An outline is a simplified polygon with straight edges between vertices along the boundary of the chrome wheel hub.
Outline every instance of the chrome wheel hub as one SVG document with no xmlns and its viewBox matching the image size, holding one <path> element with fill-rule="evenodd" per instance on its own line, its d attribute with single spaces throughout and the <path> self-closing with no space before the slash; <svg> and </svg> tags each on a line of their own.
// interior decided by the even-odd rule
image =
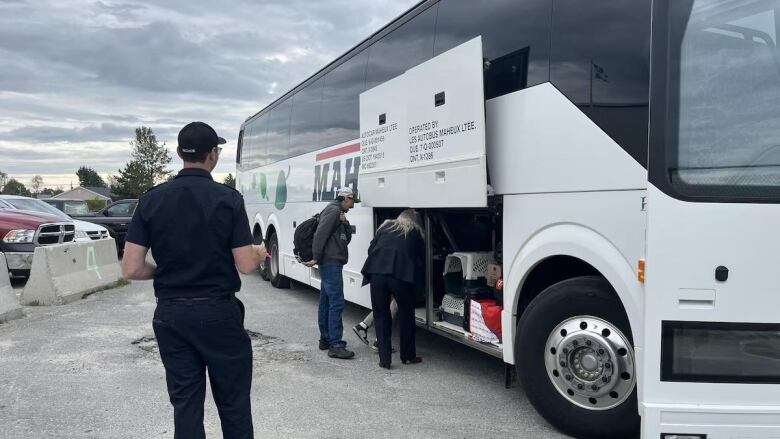
<svg viewBox="0 0 780 439">
<path fill-rule="evenodd" d="M 606 410 L 618 406 L 630 396 L 636 383 L 634 355 L 633 350 L 628 340 L 617 327 L 599 318 L 588 316 L 577 316 L 560 323 L 550 334 L 547 341 L 545 360 L 548 376 L 560 394 L 575 405 L 592 410 Z"/>
</svg>

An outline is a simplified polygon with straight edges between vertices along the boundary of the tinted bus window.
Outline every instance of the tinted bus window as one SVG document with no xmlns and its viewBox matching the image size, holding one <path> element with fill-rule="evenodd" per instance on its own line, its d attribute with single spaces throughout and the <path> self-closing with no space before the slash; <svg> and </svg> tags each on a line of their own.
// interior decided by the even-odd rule
<svg viewBox="0 0 780 439">
<path fill-rule="evenodd" d="M 641 164 L 647 165 L 647 140 L 649 77 L 650 0 L 617 0 L 596 2 L 585 0 L 554 0 L 553 27 L 551 50 L 550 76 L 552 83 Z"/>
<path fill-rule="evenodd" d="M 439 4 L 434 53 L 438 55 L 482 34 L 483 42 L 483 55 L 490 64 L 485 74 L 486 99 L 506 94 L 527 87 L 549 81 L 549 53 L 552 0 L 531 0 L 527 1 L 509 0 L 442 0 Z"/>
<path fill-rule="evenodd" d="M 265 114 L 247 124 L 244 133 L 242 157 L 242 165 L 246 168 L 250 168 L 263 165 L 268 163 L 267 141 L 266 140 L 268 116 Z"/>
<path fill-rule="evenodd" d="M 289 155 L 292 157 L 316 150 L 320 145 L 320 136 L 322 129 L 320 121 L 320 114 L 323 88 L 322 81 L 318 80 L 295 94 L 293 98 L 292 111 L 290 126 L 290 140 Z"/>
<path fill-rule="evenodd" d="M 286 158 L 289 156 L 289 133 L 291 109 L 291 100 L 287 99 L 271 110 L 268 114 L 269 118 L 268 122 L 267 141 L 267 156 L 269 163 L 277 162 Z"/>
<path fill-rule="evenodd" d="M 319 144 L 325 147 L 355 139 L 359 137 L 359 94 L 365 90 L 365 72 L 368 55 L 365 50 L 345 62 L 328 73 L 323 78 L 324 85 L 321 118 L 322 130 Z"/>
<path fill-rule="evenodd" d="M 434 6 L 421 13 L 370 46 L 366 82 L 366 89 L 372 88 L 403 73 L 407 70 L 431 58 L 433 54 L 434 33 L 437 7 Z"/>
<path fill-rule="evenodd" d="M 236 164 L 240 166 L 241 162 L 241 156 L 243 145 L 243 140 L 245 132 L 246 131 L 242 129 L 239 134 L 238 143 L 237 141 L 236 160 Z"/>
</svg>

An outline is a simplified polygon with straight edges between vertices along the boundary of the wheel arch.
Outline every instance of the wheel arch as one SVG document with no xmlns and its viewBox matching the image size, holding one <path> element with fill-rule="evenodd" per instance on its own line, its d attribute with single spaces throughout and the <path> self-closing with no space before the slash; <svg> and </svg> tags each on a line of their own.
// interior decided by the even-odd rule
<svg viewBox="0 0 780 439">
<path fill-rule="evenodd" d="M 268 239 L 272 233 L 278 233 L 279 227 L 279 220 L 275 214 L 271 214 L 268 219 L 266 226 L 266 232 L 263 239 Z"/>
<path fill-rule="evenodd" d="M 514 345 L 517 323 L 530 302 L 547 287 L 555 283 L 574 277 L 588 275 L 598 275 L 607 280 L 614 290 L 628 318 L 635 346 L 642 341 L 642 315 L 641 311 L 642 285 L 637 279 L 633 266 L 613 243 L 604 236 L 589 228 L 576 224 L 558 224 L 541 230 L 529 238 L 514 255 L 505 279 L 505 309 L 502 314 L 502 328 L 504 344 L 504 362 L 515 364 Z"/>
<path fill-rule="evenodd" d="M 260 213 L 257 213 L 254 218 L 253 225 L 254 223 L 253 230 L 253 238 L 259 238 L 264 241 L 267 237 L 265 221 Z"/>
</svg>

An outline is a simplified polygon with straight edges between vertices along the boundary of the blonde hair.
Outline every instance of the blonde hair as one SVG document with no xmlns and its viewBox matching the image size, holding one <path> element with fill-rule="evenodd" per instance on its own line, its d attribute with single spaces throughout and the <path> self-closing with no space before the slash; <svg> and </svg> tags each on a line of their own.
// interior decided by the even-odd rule
<svg viewBox="0 0 780 439">
<path fill-rule="evenodd" d="M 391 232 L 400 231 L 403 235 L 405 239 L 409 233 L 414 230 L 418 231 L 424 238 L 424 234 L 421 223 L 421 218 L 418 212 L 413 209 L 406 209 L 400 213 L 396 219 L 392 220 L 386 220 L 380 228 L 387 227 L 387 230 Z"/>
</svg>

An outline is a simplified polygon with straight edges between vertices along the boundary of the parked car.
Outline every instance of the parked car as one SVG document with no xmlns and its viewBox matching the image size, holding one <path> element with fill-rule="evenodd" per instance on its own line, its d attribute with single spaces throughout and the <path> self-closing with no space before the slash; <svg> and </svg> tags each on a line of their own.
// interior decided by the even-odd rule
<svg viewBox="0 0 780 439">
<path fill-rule="evenodd" d="M 116 244 L 119 251 L 123 251 L 127 230 L 133 214 L 138 203 L 138 199 L 126 199 L 112 203 L 96 213 L 80 214 L 69 214 L 73 219 L 85 221 L 101 225 L 108 229 L 112 237 L 116 240 Z M 83 200 L 75 200 L 45 199 L 44 202 L 51 204 L 67 213 L 66 209 L 75 209 L 76 202 L 82 202 L 86 205 Z M 70 207 L 66 207 L 68 202 L 71 202 Z"/>
<path fill-rule="evenodd" d="M 92 214 L 88 204 L 85 200 L 69 199 L 58 199 L 50 198 L 41 200 L 42 201 L 71 216 L 87 216 Z"/>
<path fill-rule="evenodd" d="M 72 221 L 75 226 L 75 241 L 88 241 L 102 239 L 108 239 L 110 236 L 108 229 L 100 225 L 84 221 L 74 219 L 65 213 L 46 203 L 41 200 L 25 197 L 13 195 L 0 195 L 0 209 L 8 209 L 39 212 L 50 214 L 58 217 L 63 221 Z"/>
<path fill-rule="evenodd" d="M 75 240 L 75 225 L 70 221 L 64 221 L 60 217 L 44 213 L 6 209 L 0 209 L 0 250 L 5 256 L 8 269 L 11 277 L 28 277 L 32 266 L 34 249 L 39 246 L 51 245 L 69 242 Z"/>
</svg>

